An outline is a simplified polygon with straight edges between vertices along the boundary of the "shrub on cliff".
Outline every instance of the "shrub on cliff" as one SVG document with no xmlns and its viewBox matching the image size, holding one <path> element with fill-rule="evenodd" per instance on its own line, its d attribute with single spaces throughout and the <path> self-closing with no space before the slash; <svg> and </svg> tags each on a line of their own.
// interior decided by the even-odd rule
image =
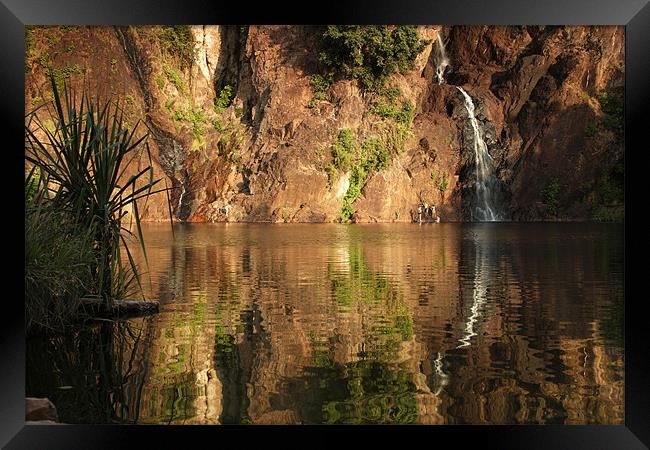
<svg viewBox="0 0 650 450">
<path fill-rule="evenodd" d="M 597 202 L 594 206 L 592 213 L 592 218 L 597 221 L 614 222 L 623 222 L 624 218 L 624 157 L 620 157 L 604 175 L 600 177 L 596 186 Z"/>
<path fill-rule="evenodd" d="M 342 207 L 339 218 L 342 222 L 351 219 L 355 211 L 352 204 L 361 196 L 361 192 L 366 182 L 372 174 L 387 168 L 390 162 L 391 154 L 382 141 L 376 138 L 372 138 L 359 143 L 354 133 L 348 129 L 342 129 L 339 133 L 337 140 L 332 147 L 332 154 L 333 162 L 326 167 L 330 187 L 332 186 L 334 176 L 339 172 L 349 172 L 349 187 L 342 201 Z"/>
<path fill-rule="evenodd" d="M 619 143 L 623 143 L 624 135 L 624 103 L 623 92 L 615 90 L 609 91 L 611 92 L 605 91 L 599 93 L 598 98 L 602 111 L 604 114 L 603 122 L 606 128 L 613 132 L 616 140 Z"/>
<path fill-rule="evenodd" d="M 358 81 L 364 90 L 374 90 L 382 87 L 389 76 L 397 72 L 404 73 L 413 68 L 415 58 L 430 41 L 420 39 L 414 26 L 377 26 L 338 25 L 328 27 L 322 37 L 322 43 L 323 49 L 320 55 L 320 59 L 325 65 L 330 73 Z"/>
<path fill-rule="evenodd" d="M 164 52 L 177 60 L 180 68 L 189 67 L 195 62 L 196 55 L 194 38 L 189 25 L 176 25 L 174 26 L 165 26 L 161 28 L 157 35 L 161 48 Z"/>
<path fill-rule="evenodd" d="M 559 212 L 560 206 L 560 198 L 562 190 L 562 186 L 557 178 L 552 178 L 546 185 L 542 191 L 543 202 L 547 205 L 549 213 L 553 216 L 557 216 Z"/>
</svg>

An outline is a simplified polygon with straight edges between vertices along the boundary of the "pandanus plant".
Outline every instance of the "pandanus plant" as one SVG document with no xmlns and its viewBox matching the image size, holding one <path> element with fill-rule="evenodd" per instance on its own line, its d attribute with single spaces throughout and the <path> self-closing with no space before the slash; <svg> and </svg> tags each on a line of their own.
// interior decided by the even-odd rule
<svg viewBox="0 0 650 450">
<path fill-rule="evenodd" d="M 140 276 L 127 241 L 136 236 L 122 222 L 130 210 L 130 223 L 135 225 L 138 239 L 146 262 L 147 258 L 141 227 L 137 201 L 166 189 L 152 190 L 160 180 L 154 180 L 147 135 L 136 137 L 139 122 L 129 131 L 119 102 L 108 101 L 101 103 L 83 92 L 80 98 L 68 87 L 64 85 L 62 98 L 54 78 L 50 77 L 54 100 L 28 113 L 25 128 L 26 160 L 39 170 L 42 184 L 49 202 L 55 210 L 67 212 L 79 227 L 84 227 L 92 232 L 94 255 L 93 268 L 94 290 L 106 308 L 110 308 L 114 299 L 125 295 L 126 286 L 132 286 L 134 279 L 142 292 Z M 127 170 L 145 153 L 149 160 L 149 165 L 129 176 Z M 128 259 L 128 265 L 123 257 L 123 250 Z"/>
</svg>

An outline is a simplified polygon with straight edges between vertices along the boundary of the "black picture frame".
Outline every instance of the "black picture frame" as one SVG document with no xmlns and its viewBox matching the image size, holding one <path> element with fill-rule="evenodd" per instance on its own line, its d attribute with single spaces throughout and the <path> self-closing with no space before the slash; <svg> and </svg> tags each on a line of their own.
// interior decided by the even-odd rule
<svg viewBox="0 0 650 450">
<path fill-rule="evenodd" d="M 626 138 L 626 205 L 633 204 L 631 184 L 633 171 L 648 148 L 645 138 L 649 115 L 646 105 L 650 105 L 650 0 L 457 0 L 433 3 L 422 0 L 378 1 L 352 1 L 345 4 L 322 3 L 312 5 L 268 3 L 197 1 L 192 2 L 71 0 L 2 0 L 0 7 L 1 48 L 0 93 L 5 130 L 1 144 L 3 148 L 4 176 L 12 186 L 5 195 L 5 201 L 15 197 L 11 206 L 5 202 L 5 241 L 15 240 L 9 236 L 20 236 L 24 206 L 17 191 L 22 184 L 24 95 L 24 25 L 214 24 L 323 24 L 340 23 L 373 24 L 518 25 L 522 24 L 625 25 L 626 92 L 625 96 Z M 4 325 L 1 329 L 3 364 L 0 403 L 0 444 L 9 448 L 100 448 L 127 447 L 145 437 L 148 447 L 165 448 L 199 439 L 215 445 L 231 442 L 248 447 L 252 438 L 264 443 L 276 443 L 289 448 L 322 444 L 339 445 L 352 437 L 364 439 L 367 446 L 397 437 L 403 445 L 414 445 L 419 438 L 429 445 L 451 442 L 457 448 L 463 448 L 472 439 L 480 448 L 635 449 L 650 446 L 650 399 L 648 357 L 650 350 L 647 321 L 639 309 L 646 298 L 630 295 L 633 264 L 626 264 L 625 283 L 625 425 L 595 426 L 504 426 L 294 427 L 199 427 L 55 425 L 26 426 L 24 419 L 25 354 L 24 305 L 20 300 L 24 291 L 24 276 L 18 263 L 9 263 L 4 285 L 11 286 L 10 295 L 5 288 Z M 626 258 L 631 258 L 627 244 L 639 248 L 629 237 L 630 215 L 626 208 Z M 6 252 L 6 261 L 15 261 L 15 252 Z M 25 252 L 19 241 L 18 254 Z"/>
</svg>

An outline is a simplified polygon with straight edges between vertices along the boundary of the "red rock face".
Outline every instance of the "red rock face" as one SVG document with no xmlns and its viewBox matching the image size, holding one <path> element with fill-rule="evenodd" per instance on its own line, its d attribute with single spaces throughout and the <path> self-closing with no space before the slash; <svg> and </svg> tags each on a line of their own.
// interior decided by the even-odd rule
<svg viewBox="0 0 650 450">
<path fill-rule="evenodd" d="M 33 29 L 34 43 L 26 58 L 26 109 L 30 109 L 47 97 L 46 65 L 58 69 L 74 87 L 81 87 L 84 79 L 93 92 L 105 98 L 111 95 L 122 97 L 130 124 L 143 119 L 142 133 L 149 131 L 154 170 L 171 188 L 171 207 L 175 219 L 194 221 L 318 222 L 337 220 L 343 204 L 345 173 L 331 182 L 326 171 L 339 130 L 351 129 L 359 140 L 387 137 L 388 124 L 372 112 L 373 97 L 360 91 L 355 81 L 337 80 L 329 89 L 326 100 L 311 101 L 314 95 L 309 76 L 323 71 L 318 57 L 321 28 L 305 26 L 193 26 L 197 57 L 192 67 L 181 67 L 161 49 L 154 27 L 61 27 Z M 473 98 L 477 116 L 502 187 L 503 213 L 513 220 L 589 219 L 597 201 L 598 182 L 623 155 L 623 147 L 604 123 L 599 93 L 620 91 L 624 82 L 624 36 L 623 27 L 555 27 L 433 26 L 418 28 L 421 37 L 434 41 L 420 53 L 411 72 L 396 74 L 389 80 L 414 107 L 413 125 L 401 151 L 394 151 L 389 165 L 366 179 L 359 198 L 353 203 L 355 221 L 411 221 L 422 203 L 433 205 L 443 221 L 468 220 L 473 188 L 472 142 L 462 96 L 455 86 L 462 86 Z M 167 196 L 158 193 L 140 208 L 146 220 L 168 220 Z M 434 42 L 441 32 L 450 64 L 445 74 L 446 84 L 437 84 Z M 560 213 L 550 214 L 542 192 L 551 180 L 561 179 Z M 213 106 L 225 84 L 233 86 L 233 103 L 220 109 Z M 149 162 L 144 154 L 133 170 Z"/>
</svg>

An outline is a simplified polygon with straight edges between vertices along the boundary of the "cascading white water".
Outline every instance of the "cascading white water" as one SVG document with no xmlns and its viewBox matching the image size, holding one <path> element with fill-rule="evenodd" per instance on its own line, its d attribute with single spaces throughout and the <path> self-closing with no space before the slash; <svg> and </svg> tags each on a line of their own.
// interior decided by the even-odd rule
<svg viewBox="0 0 650 450">
<path fill-rule="evenodd" d="M 442 39 L 440 31 L 438 32 L 436 40 L 437 47 L 436 60 L 436 76 L 439 84 L 444 84 L 444 73 L 446 69 L 449 65 L 449 61 L 447 57 Z"/>
<path fill-rule="evenodd" d="M 182 191 L 179 197 L 178 205 L 177 207 L 179 215 L 180 213 L 180 208 L 182 207 L 182 203 L 183 197 L 186 191 L 185 188 L 184 184 L 181 184 Z"/>
<path fill-rule="evenodd" d="M 456 86 L 463 95 L 465 100 L 465 107 L 468 113 L 474 136 L 474 148 L 476 171 L 476 182 L 475 186 L 476 194 L 476 202 L 472 211 L 472 220 L 485 221 L 494 221 L 501 220 L 495 209 L 491 187 L 494 180 L 494 174 L 492 158 L 488 151 L 487 146 L 482 138 L 478 122 L 475 116 L 475 109 L 473 101 L 470 95 L 461 86 Z"/>
</svg>

